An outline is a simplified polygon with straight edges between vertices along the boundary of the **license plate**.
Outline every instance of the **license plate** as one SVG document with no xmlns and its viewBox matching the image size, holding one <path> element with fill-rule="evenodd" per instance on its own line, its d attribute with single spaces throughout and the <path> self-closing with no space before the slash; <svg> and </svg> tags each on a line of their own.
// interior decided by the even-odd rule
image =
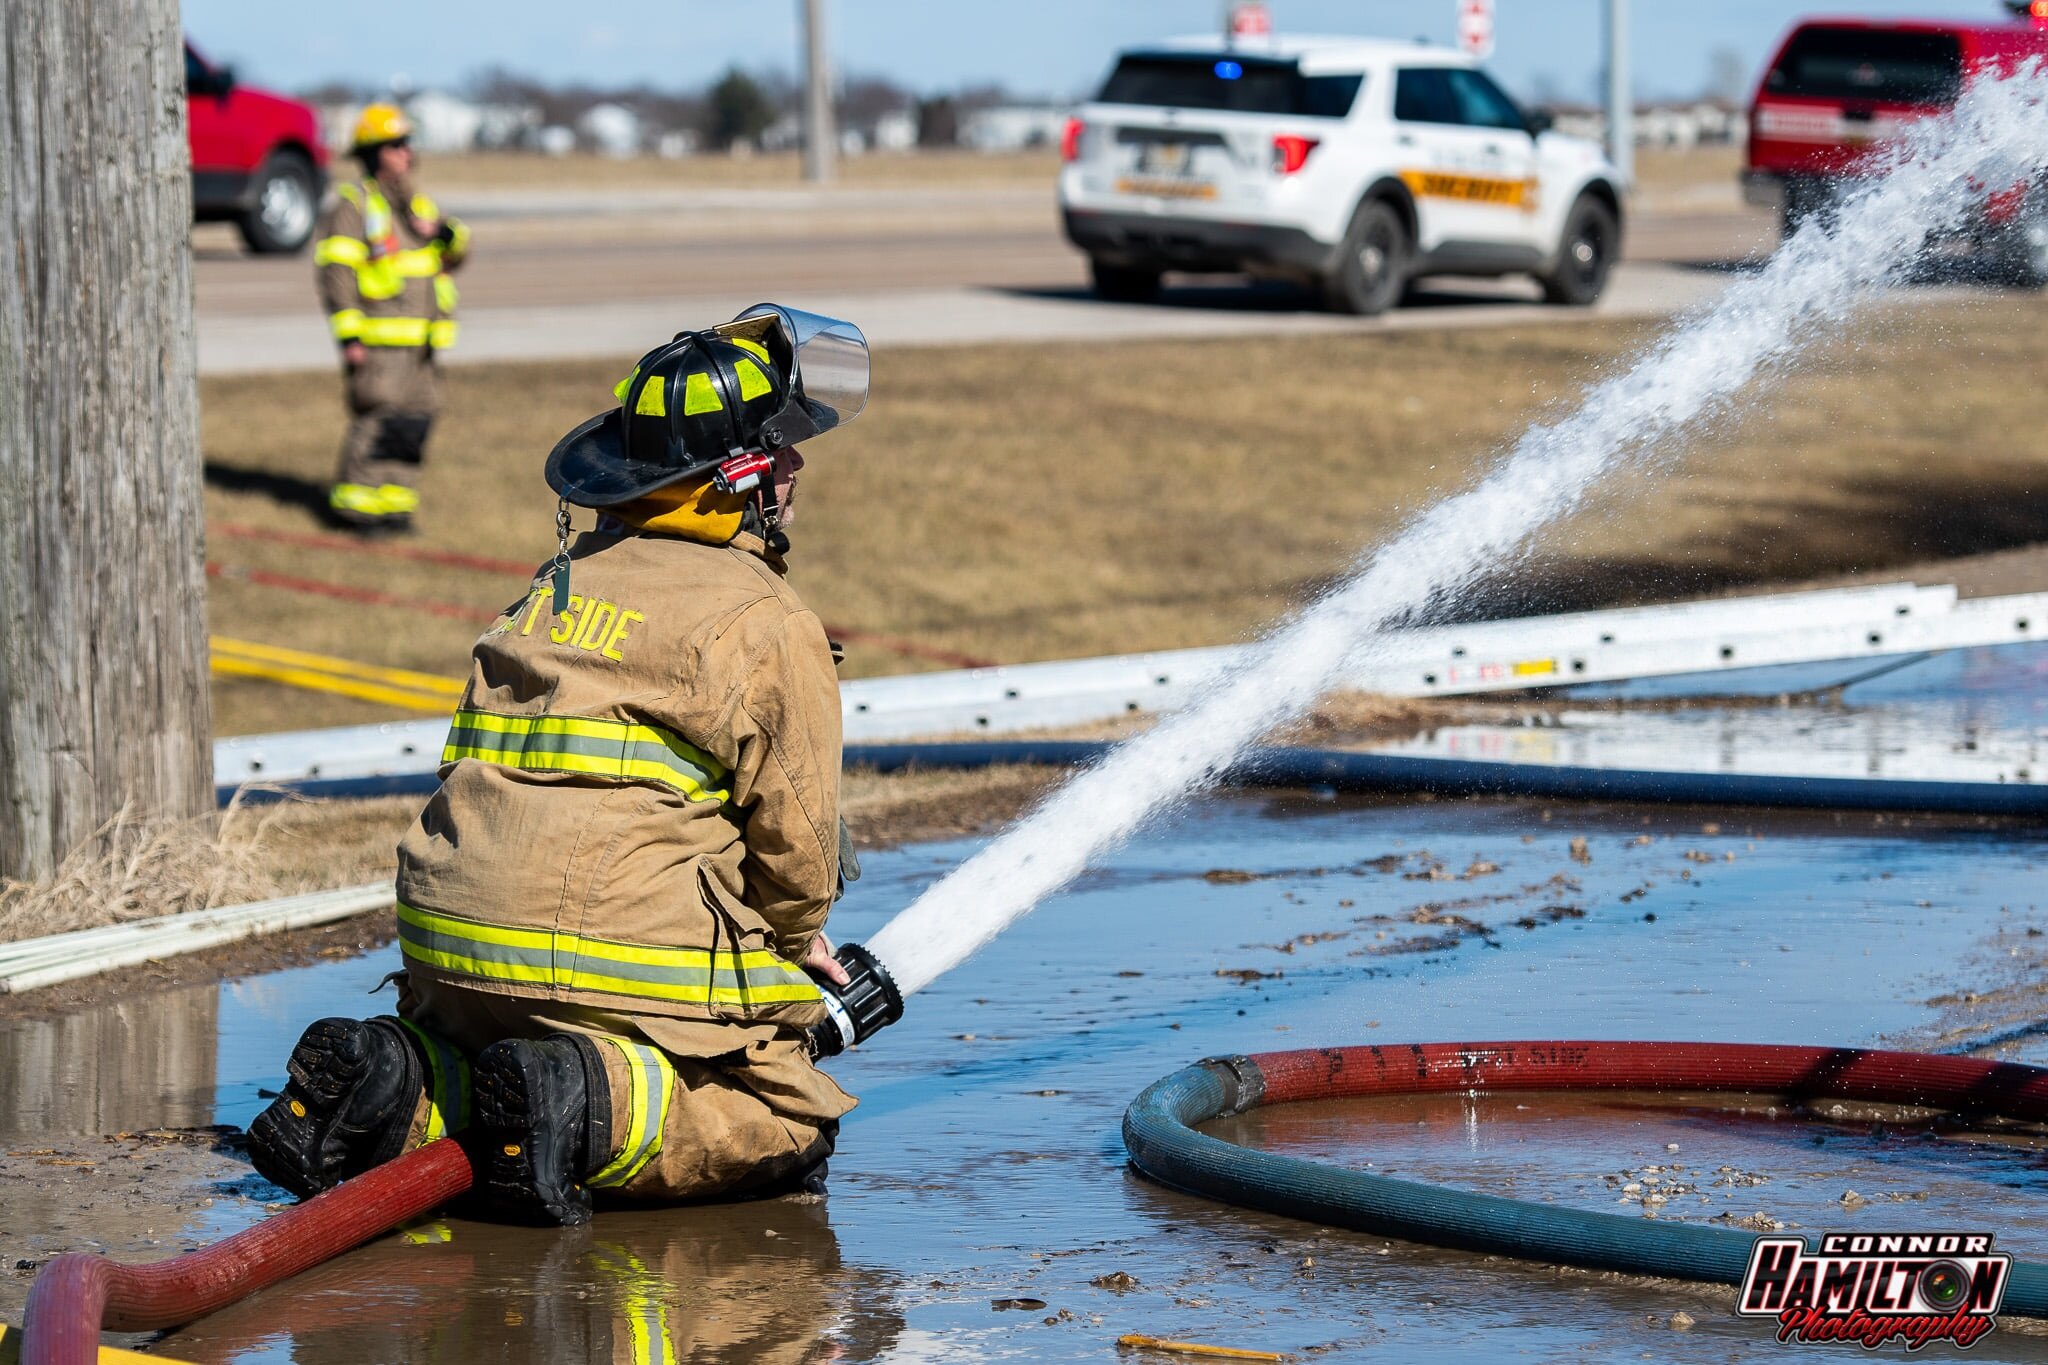
<svg viewBox="0 0 2048 1365">
<path fill-rule="evenodd" d="M 1116 181 L 1117 192 L 1163 198 L 1208 200 L 1215 198 L 1217 192 L 1214 184 L 1206 181 L 1166 178 L 1126 177 Z"/>
<path fill-rule="evenodd" d="M 1146 142 L 1140 146 L 1136 169 L 1140 176 L 1186 176 L 1191 164 L 1191 145 L 1184 142 L 1161 142 Z"/>
</svg>

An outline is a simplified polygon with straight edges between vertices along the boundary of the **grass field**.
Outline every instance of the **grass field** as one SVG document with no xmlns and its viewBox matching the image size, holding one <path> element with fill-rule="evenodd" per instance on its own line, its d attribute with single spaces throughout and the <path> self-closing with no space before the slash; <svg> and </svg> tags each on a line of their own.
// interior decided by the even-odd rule
<svg viewBox="0 0 2048 1365">
<path fill-rule="evenodd" d="M 1654 324 L 1579 324 L 1315 338 L 900 350 L 878 356 L 875 397 L 859 423 L 812 446 L 793 531 L 792 579 L 828 622 L 1005 662 L 1214 643 L 1249 636 L 1433 499 L 1466 485 L 1529 420 L 1557 414 L 1657 330 Z M 1554 610 L 1807 579 L 2048 540 L 2048 391 L 2039 381 L 2043 303 L 1988 295 L 1877 313 L 1795 371 L 1754 386 L 1753 401 L 1659 476 L 1629 475 L 1602 487 L 1583 514 L 1546 534 L 1532 563 L 1501 572 L 1466 608 L 1491 615 Z M 230 566 L 378 591 L 411 604 L 369 606 L 227 579 L 212 584 L 211 627 L 218 634 L 454 676 L 481 626 L 434 608 L 490 612 L 524 593 L 522 578 L 225 536 L 230 528 L 312 532 L 342 425 L 337 382 L 323 375 L 209 379 L 202 387 L 211 559 Z M 556 435 L 606 403 L 624 361 L 455 368 L 424 484 L 421 545 L 536 562 L 552 550 L 553 502 L 539 468 Z M 216 730 L 228 734 L 392 718 L 390 708 L 248 681 L 216 681 Z M 935 666 L 856 644 L 847 676 Z"/>
<path fill-rule="evenodd" d="M 709 154 L 673 159 L 645 156 L 610 158 L 587 154 L 557 157 L 517 152 L 434 154 L 423 163 L 422 178 L 439 193 L 509 189 L 753 189 L 804 186 L 798 153 L 769 153 L 743 157 Z M 980 184 L 1049 184 L 1060 166 L 1056 147 L 1012 153 L 936 150 L 843 157 L 837 163 L 836 183 L 855 188 L 922 186 L 954 188 Z"/>
</svg>

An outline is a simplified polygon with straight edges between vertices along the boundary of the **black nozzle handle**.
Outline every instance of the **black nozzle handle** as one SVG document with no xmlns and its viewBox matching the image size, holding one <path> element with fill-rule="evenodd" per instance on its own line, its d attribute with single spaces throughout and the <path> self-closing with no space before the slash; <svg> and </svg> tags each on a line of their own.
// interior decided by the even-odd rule
<svg viewBox="0 0 2048 1365">
<path fill-rule="evenodd" d="M 904 998 L 886 968 L 871 952 L 858 943 L 849 942 L 839 948 L 833 957 L 846 971 L 850 980 L 844 987 L 815 972 L 828 1016 L 808 1031 L 809 1046 L 813 1057 L 833 1056 L 861 1042 L 903 1016 Z"/>
</svg>

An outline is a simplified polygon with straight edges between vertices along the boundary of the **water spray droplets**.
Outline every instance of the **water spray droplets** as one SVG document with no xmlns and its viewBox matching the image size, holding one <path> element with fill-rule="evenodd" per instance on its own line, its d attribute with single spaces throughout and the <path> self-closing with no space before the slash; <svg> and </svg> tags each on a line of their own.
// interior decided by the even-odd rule
<svg viewBox="0 0 2048 1365">
<path fill-rule="evenodd" d="M 1810 221 L 1761 268 L 1683 319 L 1627 368 L 1595 385 L 1572 414 L 1526 431 L 1478 484 L 1423 511 L 1379 551 L 1361 557 L 1344 580 L 1252 648 L 1200 696 L 1056 791 L 1035 812 L 931 888 L 881 930 L 868 946 L 890 967 L 906 996 L 927 985 L 1153 818 L 1215 781 L 1248 743 L 1309 707 L 1333 683 L 1383 650 L 1382 632 L 1448 604 L 1482 574 L 1515 562 L 1536 530 L 1575 509 L 1601 477 L 1631 465 L 1654 469 L 1675 458 L 1681 433 L 1729 414 L 1745 388 L 1765 367 L 1794 363 L 1802 346 L 1906 278 L 1926 253 L 1928 235 L 1961 226 L 1988 188 L 2016 184 L 2048 162 L 2048 85 L 2031 62 L 2010 79 L 1976 81 L 1947 116 L 1909 125 L 1889 153 L 1890 172 L 1844 200 L 1830 228 Z"/>
</svg>

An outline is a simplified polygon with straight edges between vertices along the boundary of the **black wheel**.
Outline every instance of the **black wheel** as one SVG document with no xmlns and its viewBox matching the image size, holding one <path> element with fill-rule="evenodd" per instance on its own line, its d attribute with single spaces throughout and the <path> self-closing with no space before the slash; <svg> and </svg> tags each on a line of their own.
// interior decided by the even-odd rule
<svg viewBox="0 0 2048 1365">
<path fill-rule="evenodd" d="M 1382 198 L 1364 202 L 1355 213 L 1341 245 L 1335 269 L 1323 282 L 1324 300 L 1332 310 L 1363 316 L 1381 314 L 1399 299 L 1407 281 L 1414 248 L 1404 221 L 1393 205 Z"/>
<path fill-rule="evenodd" d="M 302 249 L 311 238 L 317 217 L 319 192 L 318 179 L 310 161 L 297 152 L 281 151 L 273 153 L 257 171 L 254 204 L 239 220 L 238 227 L 249 250 L 261 254 L 293 253 Z"/>
<path fill-rule="evenodd" d="M 1826 181 L 1815 179 L 1789 179 L 1784 183 L 1780 206 L 1780 244 L 1788 239 L 1809 220 L 1817 220 L 1821 230 L 1832 230 L 1836 216 L 1836 196 L 1834 188 Z"/>
<path fill-rule="evenodd" d="M 2009 287 L 2027 290 L 2039 290 L 2048 286 L 2048 216 L 2037 217 L 2031 215 L 2016 222 L 2003 233 L 1992 249 L 1994 265 L 1992 273 L 1994 281 Z"/>
<path fill-rule="evenodd" d="M 1159 270 L 1140 267 L 1111 265 L 1099 259 L 1091 259 L 1091 274 L 1095 295 L 1106 301 L 1133 303 L 1151 302 L 1159 294 L 1162 274 Z"/>
<path fill-rule="evenodd" d="M 1540 280 L 1546 302 L 1573 306 L 1591 306 L 1603 292 L 1619 249 L 1620 227 L 1614 211 L 1598 199 L 1589 195 L 1578 198 L 1567 215 L 1554 269 Z"/>
</svg>

